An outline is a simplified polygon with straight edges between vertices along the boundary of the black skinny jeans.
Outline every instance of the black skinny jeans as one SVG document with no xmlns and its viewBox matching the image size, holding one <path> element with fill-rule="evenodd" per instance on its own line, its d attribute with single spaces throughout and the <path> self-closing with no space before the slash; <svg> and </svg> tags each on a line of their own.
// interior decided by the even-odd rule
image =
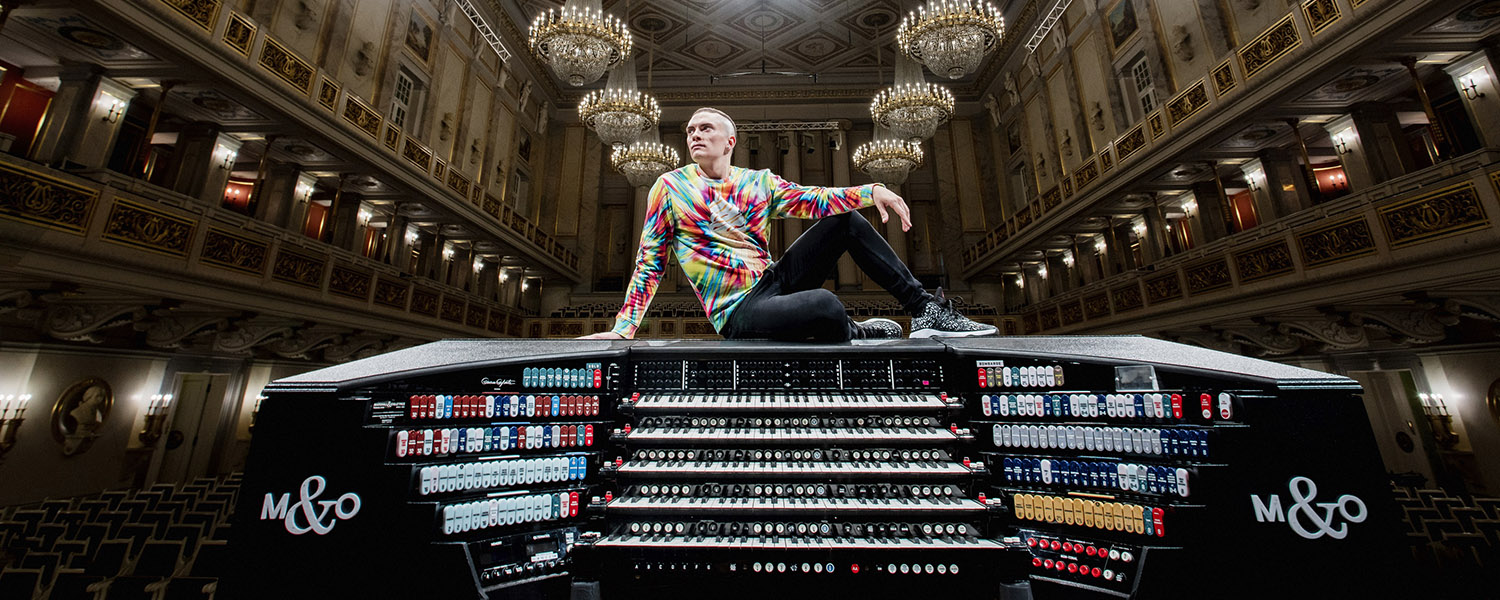
<svg viewBox="0 0 1500 600">
<path fill-rule="evenodd" d="M 851 211 L 821 219 L 803 233 L 785 252 L 781 260 L 772 264 L 747 296 L 738 303 L 721 333 L 728 339 L 771 339 L 787 341 L 807 340 L 829 342 L 849 341 L 856 329 L 842 303 L 833 292 L 820 287 L 836 268 L 838 259 L 848 252 L 863 272 L 888 291 L 911 313 L 931 298 L 886 241 L 860 213 Z"/>
</svg>

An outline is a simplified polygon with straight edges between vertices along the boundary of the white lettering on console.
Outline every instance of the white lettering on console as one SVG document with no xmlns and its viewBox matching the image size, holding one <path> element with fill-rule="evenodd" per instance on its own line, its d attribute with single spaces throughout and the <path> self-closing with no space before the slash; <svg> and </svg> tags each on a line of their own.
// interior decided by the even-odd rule
<svg viewBox="0 0 1500 600">
<path fill-rule="evenodd" d="M 362 502 L 358 494 L 346 493 L 333 500 L 316 500 L 326 488 L 326 481 L 321 475 L 307 477 L 301 484 L 299 501 L 290 503 L 290 493 L 284 493 L 278 498 L 269 493 L 265 495 L 260 516 L 260 520 L 282 520 L 286 530 L 293 535 L 300 535 L 310 532 L 320 535 L 328 534 L 338 521 L 351 519 L 361 510 Z"/>
<path fill-rule="evenodd" d="M 1340 495 L 1336 502 L 1312 502 L 1317 494 L 1317 484 L 1307 477 L 1298 476 L 1291 479 L 1288 486 L 1293 505 L 1283 513 L 1280 494 L 1269 494 L 1266 500 L 1255 494 L 1250 495 L 1257 522 L 1286 522 L 1296 534 L 1306 539 L 1317 539 L 1326 535 L 1334 539 L 1343 539 L 1347 536 L 1349 523 L 1362 523 L 1368 516 L 1367 507 L 1361 499 L 1351 494 Z M 1335 524 L 1335 513 L 1344 520 Z M 1317 509 L 1322 509 L 1321 516 Z"/>
</svg>

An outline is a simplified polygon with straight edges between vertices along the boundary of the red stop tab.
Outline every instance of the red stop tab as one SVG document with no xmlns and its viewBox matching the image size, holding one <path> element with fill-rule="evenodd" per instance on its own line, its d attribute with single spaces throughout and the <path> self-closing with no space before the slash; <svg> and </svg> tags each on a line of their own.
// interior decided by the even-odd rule
<svg viewBox="0 0 1500 600">
<path fill-rule="evenodd" d="M 602 385 L 602 369 L 595 369 L 593 372 L 593 388 L 600 388 Z"/>
<path fill-rule="evenodd" d="M 572 491 L 569 495 L 570 516 L 577 516 L 579 513 L 579 493 L 576 491 Z"/>
<path fill-rule="evenodd" d="M 1204 420 L 1211 420 L 1213 415 L 1212 406 L 1212 398 L 1210 394 L 1202 393 L 1200 396 L 1200 401 L 1201 413 Z"/>
<path fill-rule="evenodd" d="M 594 438 L 594 427 L 591 423 L 585 426 L 585 446 L 592 446 Z"/>
<path fill-rule="evenodd" d="M 1164 537 L 1163 519 L 1164 511 L 1160 508 L 1152 508 L 1152 517 L 1156 537 Z"/>
<path fill-rule="evenodd" d="M 1183 419 L 1182 398 L 1181 394 L 1171 394 L 1171 402 L 1173 417 L 1177 419 Z"/>
</svg>

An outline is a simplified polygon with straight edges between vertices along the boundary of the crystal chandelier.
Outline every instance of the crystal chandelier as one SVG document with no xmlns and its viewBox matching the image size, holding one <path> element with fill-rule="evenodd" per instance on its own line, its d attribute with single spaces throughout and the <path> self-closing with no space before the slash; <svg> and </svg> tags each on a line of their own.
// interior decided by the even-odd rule
<svg viewBox="0 0 1500 600">
<path fill-rule="evenodd" d="M 578 108 L 581 120 L 598 134 L 604 142 L 618 148 L 631 142 L 644 132 L 658 126 L 661 110 L 655 98 L 637 89 L 634 70 L 634 58 L 627 60 L 611 73 L 606 89 L 591 92 L 584 97 Z"/>
<path fill-rule="evenodd" d="M 618 171 L 624 174 L 632 186 L 639 187 L 650 186 L 663 174 L 675 168 L 680 161 L 679 153 L 674 149 L 659 142 L 657 133 L 653 128 L 651 136 L 628 145 L 615 148 L 611 155 L 611 164 Z"/>
<path fill-rule="evenodd" d="M 596 81 L 608 70 L 630 55 L 633 43 L 632 37 L 624 22 L 604 13 L 599 0 L 569 0 L 561 10 L 550 9 L 535 19 L 531 28 L 528 42 L 533 53 L 547 61 L 556 75 L 576 87 Z"/>
<path fill-rule="evenodd" d="M 953 79 L 958 79 L 976 70 L 983 56 L 995 47 L 1004 32 L 1004 20 L 999 10 L 984 0 L 931 0 L 924 6 L 902 19 L 897 32 L 897 42 L 903 53 L 924 64 L 935 74 Z"/>
<path fill-rule="evenodd" d="M 881 128 L 878 124 L 875 139 L 856 148 L 852 158 L 856 169 L 867 174 L 876 181 L 891 186 L 898 186 L 905 182 L 909 172 L 921 163 L 923 156 L 920 144 L 898 139 L 883 139 Z"/>
<path fill-rule="evenodd" d="M 889 129 L 900 139 L 915 142 L 931 137 L 939 127 L 953 115 L 955 107 L 954 96 L 945 88 L 922 80 L 921 67 L 904 58 L 898 58 L 895 85 L 878 92 L 871 105 L 871 114 L 876 123 Z"/>
</svg>

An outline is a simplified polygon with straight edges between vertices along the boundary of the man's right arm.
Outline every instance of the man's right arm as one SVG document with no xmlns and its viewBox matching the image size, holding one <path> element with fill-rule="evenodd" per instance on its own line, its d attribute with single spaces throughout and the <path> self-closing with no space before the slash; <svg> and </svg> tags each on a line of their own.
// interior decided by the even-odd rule
<svg viewBox="0 0 1500 600">
<path fill-rule="evenodd" d="M 668 207 L 668 185 L 659 177 L 647 196 L 647 209 L 634 271 L 626 288 L 626 299 L 618 315 L 612 332 L 626 339 L 633 338 L 635 332 L 642 322 L 657 289 L 669 257 L 675 230 L 675 223 Z"/>
</svg>

